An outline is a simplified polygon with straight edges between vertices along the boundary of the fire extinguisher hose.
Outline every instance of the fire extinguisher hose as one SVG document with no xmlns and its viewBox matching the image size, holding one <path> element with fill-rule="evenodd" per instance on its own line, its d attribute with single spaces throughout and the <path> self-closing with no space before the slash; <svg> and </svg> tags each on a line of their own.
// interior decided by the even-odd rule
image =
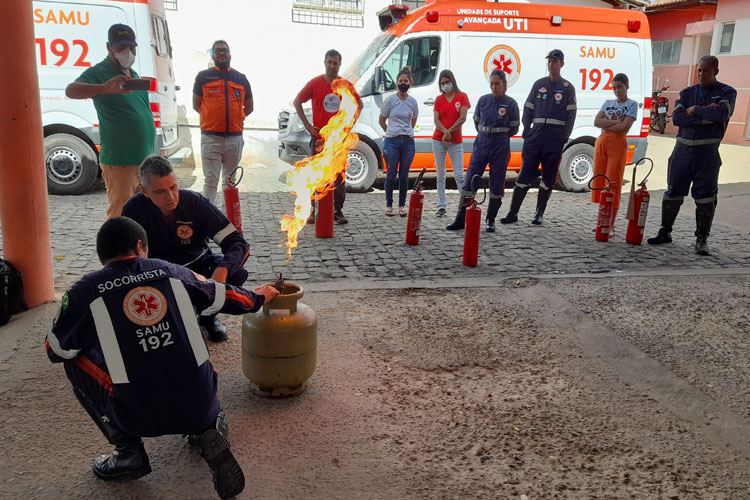
<svg viewBox="0 0 750 500">
<path fill-rule="evenodd" d="M 423 182 L 422 181 L 423 176 L 426 172 L 426 168 L 423 168 L 419 174 L 415 182 L 414 188 L 412 189 L 416 192 L 420 192 L 422 189 Z"/>
<path fill-rule="evenodd" d="M 612 185 L 612 183 L 610 179 L 604 174 L 598 174 L 594 176 L 593 176 L 588 183 L 588 185 L 589 189 L 593 191 L 600 190 L 610 189 Z M 604 177 L 604 180 L 605 178 L 607 183 L 605 186 L 601 187 L 592 187 L 592 182 L 598 177 Z"/>
<path fill-rule="evenodd" d="M 476 174 L 472 177 L 470 185 L 472 193 L 476 193 L 474 192 L 478 191 L 474 189 L 477 179 L 481 185 L 483 189 L 483 198 L 481 202 L 476 202 L 476 200 L 473 196 L 466 206 L 473 205 L 475 206 L 483 204 L 487 198 L 487 187 L 484 181 L 480 175 Z"/>
<path fill-rule="evenodd" d="M 650 168 L 648 172 L 641 182 L 637 185 L 646 188 L 646 182 L 648 178 L 652 172 L 654 167 L 654 163 L 653 160 L 647 157 L 644 157 L 635 164 L 633 172 L 633 184 L 635 184 L 635 175 L 637 167 L 645 161 L 648 161 L 650 164 Z"/>
<path fill-rule="evenodd" d="M 235 187 L 239 185 L 244 174 L 244 168 L 241 166 L 237 166 L 229 175 L 229 179 L 227 183 L 228 186 Z M 235 180 L 235 173 L 239 170 L 239 177 Z"/>
</svg>

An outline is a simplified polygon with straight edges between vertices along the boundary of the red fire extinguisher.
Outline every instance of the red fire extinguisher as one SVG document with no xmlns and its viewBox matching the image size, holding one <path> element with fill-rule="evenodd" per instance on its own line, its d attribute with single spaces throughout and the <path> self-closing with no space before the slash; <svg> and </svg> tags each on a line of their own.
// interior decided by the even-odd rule
<svg viewBox="0 0 750 500">
<path fill-rule="evenodd" d="M 423 168 L 418 177 L 415 183 L 414 190 L 410 196 L 408 213 L 406 237 L 405 241 L 407 245 L 418 245 L 419 241 L 419 234 L 423 209 L 424 194 L 421 192 L 422 188 L 422 178 L 427 168 Z"/>
<path fill-rule="evenodd" d="M 239 192 L 237 187 L 241 180 L 244 173 L 243 167 L 239 166 L 230 173 L 227 183 L 223 190 L 224 204 L 227 217 L 240 233 L 242 233 L 242 222 L 241 207 L 239 197 Z M 239 177 L 235 179 L 235 174 L 239 169 Z"/>
<path fill-rule="evenodd" d="M 599 200 L 599 206 L 596 230 L 596 241 L 608 242 L 611 234 L 612 214 L 614 200 L 614 192 L 612 189 L 612 183 L 606 175 L 602 174 L 597 174 L 589 182 L 589 188 L 593 190 L 602 190 Z M 591 185 L 593 180 L 598 177 L 605 177 L 607 185 L 602 188 L 593 188 Z"/>
<path fill-rule="evenodd" d="M 653 169 L 654 165 L 653 161 L 649 158 L 643 158 L 634 165 L 633 172 L 627 217 L 629 221 L 626 236 L 626 242 L 632 244 L 640 245 L 642 243 L 650 199 L 650 195 L 646 188 L 646 181 Z M 639 189 L 635 191 L 636 170 L 639 164 L 647 160 L 651 165 L 650 170 L 639 184 Z"/>
<path fill-rule="evenodd" d="M 478 253 L 481 223 L 481 218 L 482 210 L 478 206 L 486 201 L 486 187 L 480 175 L 474 175 L 471 181 L 471 187 L 473 192 L 477 192 L 472 189 L 477 178 L 484 188 L 484 198 L 479 204 L 474 196 L 466 203 L 467 207 L 465 215 L 465 234 L 463 258 L 463 265 L 469 267 L 476 267 L 478 262 Z"/>
<path fill-rule="evenodd" d="M 316 221 L 315 226 L 315 236 L 319 238 L 332 238 L 334 231 L 333 226 L 334 216 L 334 196 L 333 189 L 329 189 L 322 193 L 316 191 L 315 198 Z"/>
</svg>

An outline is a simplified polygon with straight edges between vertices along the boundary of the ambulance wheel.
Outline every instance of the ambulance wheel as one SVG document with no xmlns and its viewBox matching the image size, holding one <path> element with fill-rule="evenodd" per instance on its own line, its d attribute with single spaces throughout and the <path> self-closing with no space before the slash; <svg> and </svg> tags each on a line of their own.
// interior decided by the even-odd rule
<svg viewBox="0 0 750 500">
<path fill-rule="evenodd" d="M 586 143 L 578 143 L 573 145 L 563 152 L 560 166 L 559 179 L 559 184 L 562 189 L 572 192 L 583 192 L 588 190 L 588 182 L 593 177 L 594 165 L 593 157 L 594 153 L 594 147 Z"/>
<path fill-rule="evenodd" d="M 346 186 L 347 192 L 367 192 L 373 184 L 377 176 L 378 168 L 378 161 L 375 153 L 369 145 L 363 141 L 359 141 L 354 149 L 350 150 L 348 156 L 348 166 L 346 174 Z"/>
<path fill-rule="evenodd" d="M 48 190 L 49 194 L 64 195 L 79 194 L 88 190 L 97 179 L 98 171 L 98 164 L 97 157 L 93 149 L 83 140 L 75 136 L 63 133 L 57 133 L 44 138 L 45 162 Z"/>
</svg>

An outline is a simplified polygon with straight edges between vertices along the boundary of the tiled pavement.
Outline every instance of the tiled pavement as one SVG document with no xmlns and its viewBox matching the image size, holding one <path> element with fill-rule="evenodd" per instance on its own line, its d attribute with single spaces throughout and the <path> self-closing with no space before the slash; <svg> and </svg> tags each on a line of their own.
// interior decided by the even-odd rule
<svg viewBox="0 0 750 500">
<path fill-rule="evenodd" d="M 280 245 L 283 236 L 279 231 L 279 218 L 293 209 L 293 197 L 288 193 L 242 193 L 243 227 L 252 248 L 246 267 L 250 274 L 249 283 L 267 282 L 282 271 L 288 279 L 301 283 L 345 280 L 454 279 L 497 275 L 499 279 L 510 276 L 535 274 L 665 270 L 706 270 L 728 268 L 750 268 L 750 247 L 747 234 L 717 222 L 709 242 L 712 252 L 710 257 L 700 257 L 693 252 L 694 208 L 691 201 L 686 202 L 676 223 L 673 244 L 658 247 L 630 245 L 624 242 L 625 206 L 621 208 L 617 235 L 608 243 L 596 242 L 593 232 L 597 208 L 589 202 L 589 195 L 555 191 L 550 201 L 543 227 L 530 226 L 536 199 L 535 191 L 530 192 L 521 210 L 519 222 L 509 226 L 497 225 L 497 233 L 491 234 L 481 231 L 479 264 L 475 269 L 462 266 L 463 231 L 451 232 L 443 230 L 455 213 L 456 193 L 449 194 L 449 216 L 444 218 L 435 217 L 436 192 L 426 192 L 420 244 L 414 247 L 404 244 L 406 218 L 386 217 L 383 191 L 366 194 L 348 194 L 344 211 L 350 222 L 346 225 L 336 225 L 334 238 L 316 239 L 312 226 L 304 228 L 290 262 L 286 262 L 286 249 Z M 50 196 L 50 216 L 53 265 L 56 289 L 65 289 L 83 274 L 99 267 L 95 254 L 94 235 L 105 218 L 106 193 L 101 189 L 78 196 Z M 649 236 L 657 230 L 660 214 L 661 192 L 654 192 L 646 232 Z M 501 217 L 508 208 L 505 204 L 500 211 Z"/>
</svg>

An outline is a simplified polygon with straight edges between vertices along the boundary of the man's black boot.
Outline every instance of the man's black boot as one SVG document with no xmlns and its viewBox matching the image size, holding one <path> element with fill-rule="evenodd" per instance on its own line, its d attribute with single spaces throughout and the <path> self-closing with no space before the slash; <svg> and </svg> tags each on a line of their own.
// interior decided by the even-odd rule
<svg viewBox="0 0 750 500">
<path fill-rule="evenodd" d="M 227 330 L 221 323 L 216 315 L 210 316 L 199 316 L 199 325 L 201 332 L 204 336 L 204 337 L 213 342 L 223 342 L 228 339 Z"/>
<path fill-rule="evenodd" d="M 695 245 L 695 250 L 698 255 L 705 256 L 709 256 L 709 249 L 707 243 L 707 239 L 710 234 L 710 231 L 715 211 L 715 207 L 713 203 L 706 204 L 696 204 L 696 230 L 695 235 L 697 239 Z"/>
<path fill-rule="evenodd" d="M 486 232 L 495 232 L 495 220 L 502 203 L 502 198 L 499 197 L 497 198 L 490 197 L 489 204 L 487 209 L 486 224 Z"/>
<path fill-rule="evenodd" d="M 541 225 L 543 222 L 543 216 L 547 206 L 547 204 L 552 192 L 552 188 L 545 189 L 540 187 L 538 191 L 538 195 L 535 216 L 531 223 L 531 224 L 536 225 Z"/>
<path fill-rule="evenodd" d="M 647 239 L 647 243 L 652 245 L 670 243 L 672 242 L 671 232 L 673 227 L 674 222 L 679 212 L 680 207 L 684 200 L 671 200 L 663 199 L 662 204 L 662 219 L 661 226 L 656 236 Z"/>
<path fill-rule="evenodd" d="M 524 199 L 529 188 L 516 186 L 514 189 L 509 212 L 506 216 L 500 219 L 501 224 L 508 224 L 517 222 L 518 218 L 517 216 Z"/>
<path fill-rule="evenodd" d="M 142 442 L 138 444 L 117 445 L 114 451 L 110 454 L 101 455 L 94 460 L 93 467 L 93 471 L 98 478 L 105 480 L 134 480 L 149 474 L 152 470 L 150 466 L 149 460 Z"/>
<path fill-rule="evenodd" d="M 343 214 L 341 209 L 339 209 L 334 212 L 334 221 L 338 223 L 339 224 L 346 224 L 349 222 L 348 221 Z"/>
<path fill-rule="evenodd" d="M 465 220 L 466 204 L 472 197 L 471 193 L 467 194 L 461 190 L 461 197 L 460 195 L 458 210 L 454 222 L 447 226 L 446 225 L 446 229 L 450 231 L 464 229 L 465 225 Z"/>
<path fill-rule="evenodd" d="M 217 418 L 215 427 L 207 430 L 199 435 L 193 435 L 188 438 L 191 445 L 195 446 L 210 468 L 215 489 L 222 499 L 234 497 L 243 491 L 245 484 L 244 473 L 231 452 L 228 435 L 228 425 L 222 411 Z"/>
</svg>

